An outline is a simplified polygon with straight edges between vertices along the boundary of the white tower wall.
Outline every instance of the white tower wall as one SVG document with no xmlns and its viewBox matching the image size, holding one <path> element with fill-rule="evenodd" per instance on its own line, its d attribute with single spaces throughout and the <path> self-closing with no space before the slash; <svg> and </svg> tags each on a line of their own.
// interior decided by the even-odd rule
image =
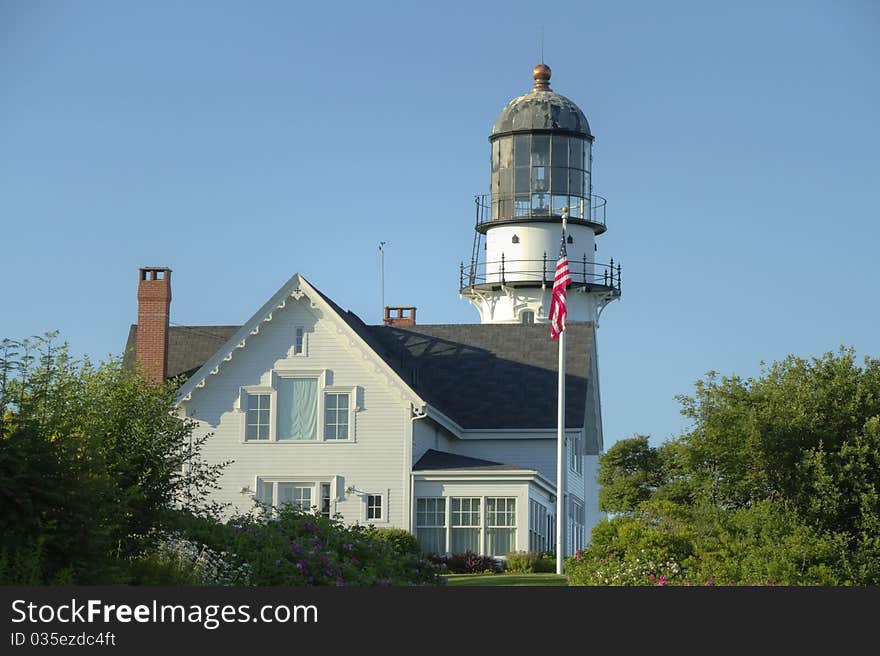
<svg viewBox="0 0 880 656">
<path fill-rule="evenodd" d="M 501 283 L 501 260 L 504 255 L 504 277 L 506 281 L 515 282 L 553 280 L 560 244 L 561 226 L 557 223 L 534 223 L 499 226 L 489 229 L 486 235 L 486 283 Z M 588 280 L 593 270 L 595 236 L 593 230 L 587 226 L 569 224 L 567 234 L 572 237 L 573 243 L 565 245 L 570 267 L 582 273 L 583 261 L 586 255 Z M 544 278 L 543 261 L 546 255 L 547 276 Z M 512 242 L 515 235 L 519 243 Z"/>
</svg>

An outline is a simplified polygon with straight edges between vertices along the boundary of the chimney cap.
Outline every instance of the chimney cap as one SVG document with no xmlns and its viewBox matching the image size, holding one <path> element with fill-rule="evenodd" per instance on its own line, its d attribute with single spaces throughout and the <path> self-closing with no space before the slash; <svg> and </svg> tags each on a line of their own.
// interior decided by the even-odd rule
<svg viewBox="0 0 880 656">
<path fill-rule="evenodd" d="M 168 280 L 173 270 L 168 267 L 139 267 L 139 278 L 141 281 Z"/>
<path fill-rule="evenodd" d="M 416 306 L 385 306 L 384 311 L 384 324 L 387 326 L 416 326 Z"/>
</svg>

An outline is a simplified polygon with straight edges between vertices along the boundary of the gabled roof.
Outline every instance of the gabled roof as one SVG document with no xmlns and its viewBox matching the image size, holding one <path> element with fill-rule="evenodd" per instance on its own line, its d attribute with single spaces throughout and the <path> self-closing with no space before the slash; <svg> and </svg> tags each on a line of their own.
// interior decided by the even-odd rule
<svg viewBox="0 0 880 656">
<path fill-rule="evenodd" d="M 299 273 L 294 275 L 242 326 L 194 373 L 180 389 L 177 397 L 178 403 L 188 401 L 195 389 L 203 387 L 210 376 L 217 374 L 226 362 L 230 361 L 241 350 L 245 349 L 250 337 L 259 333 L 263 323 L 272 321 L 273 315 L 276 311 L 284 308 L 290 299 L 298 300 L 305 297 L 331 322 L 335 321 L 338 329 L 355 349 L 360 348 L 365 352 L 372 353 L 371 347 L 340 313 L 338 306 L 332 303 Z M 395 385 L 404 397 L 409 397 L 413 404 L 421 408 L 425 403 L 404 380 L 400 378 L 396 371 L 380 358 L 375 357 L 377 366 L 384 370 L 390 385 Z"/>
<path fill-rule="evenodd" d="M 461 324 L 457 325 L 426 325 L 404 328 L 377 326 L 367 327 L 374 341 L 381 346 L 377 350 L 423 398 L 465 429 L 547 429 L 555 427 L 557 420 L 558 368 L 558 342 L 549 339 L 549 324 Z M 566 371 L 566 428 L 583 427 L 587 385 L 593 350 L 593 324 L 584 322 L 571 322 L 567 326 Z"/>
<path fill-rule="evenodd" d="M 322 294 L 325 300 L 355 332 L 423 398 L 462 427 L 468 429 L 500 429 L 555 428 L 557 421 L 558 367 L 558 342 L 549 339 L 549 324 L 466 324 L 420 325 L 405 328 L 366 324 L 353 312 L 344 310 Z M 567 328 L 566 365 L 566 428 L 583 427 L 587 386 L 593 352 L 593 324 L 589 322 L 569 322 Z"/>
<path fill-rule="evenodd" d="M 405 328 L 367 325 L 355 314 L 341 308 L 297 273 L 243 327 L 225 326 L 172 327 L 169 336 L 168 376 L 180 373 L 192 374 L 189 380 L 181 389 L 179 397 L 182 401 L 233 356 L 272 314 L 291 295 L 306 293 L 328 316 L 347 328 L 348 335 L 374 354 L 391 378 L 410 391 L 413 399 L 429 405 L 465 429 L 551 429 L 556 427 L 558 346 L 550 337 L 548 324 L 472 324 L 420 325 Z M 587 387 L 593 351 L 593 324 L 584 322 L 570 322 L 567 328 L 566 428 L 583 427 Z M 127 361 L 132 360 L 136 325 L 129 333 Z"/>
<path fill-rule="evenodd" d="M 492 461 L 484 460 L 436 450 L 428 449 L 413 467 L 413 471 L 454 470 L 474 469 L 498 471 L 521 471 L 523 467 L 503 464 Z"/>
</svg>

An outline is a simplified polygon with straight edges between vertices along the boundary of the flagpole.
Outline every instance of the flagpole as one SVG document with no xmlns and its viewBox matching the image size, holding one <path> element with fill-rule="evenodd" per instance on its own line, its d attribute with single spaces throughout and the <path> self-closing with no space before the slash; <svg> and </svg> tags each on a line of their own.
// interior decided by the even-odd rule
<svg viewBox="0 0 880 656">
<path fill-rule="evenodd" d="M 566 530 L 565 499 L 566 482 L 565 453 L 565 383 L 566 369 L 565 365 L 566 343 L 566 334 L 563 316 L 563 328 L 558 335 L 558 400 L 557 423 L 557 471 L 556 536 L 556 572 L 559 576 L 564 574 L 564 561 Z M 564 208 L 562 215 L 562 244 L 564 248 L 567 225 L 568 208 Z"/>
<path fill-rule="evenodd" d="M 564 572 L 565 528 L 566 521 L 564 500 L 565 494 L 565 426 L 565 353 L 566 332 L 564 329 L 560 334 L 558 339 L 559 345 L 559 364 L 557 430 L 557 491 L 556 514 L 556 573 L 561 576 Z"/>
</svg>

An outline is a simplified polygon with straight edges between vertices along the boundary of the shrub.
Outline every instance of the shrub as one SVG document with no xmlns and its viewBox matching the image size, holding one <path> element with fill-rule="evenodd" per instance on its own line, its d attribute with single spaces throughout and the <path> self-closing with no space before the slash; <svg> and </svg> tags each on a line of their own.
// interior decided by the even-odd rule
<svg viewBox="0 0 880 656">
<path fill-rule="evenodd" d="M 429 556 L 430 561 L 436 565 L 445 566 L 446 571 L 450 573 L 487 573 L 485 572 L 497 573 L 503 571 L 503 564 L 491 556 L 485 556 L 477 554 L 471 551 L 467 551 L 463 553 L 447 555 L 433 555 Z"/>
<path fill-rule="evenodd" d="M 550 552 L 518 551 L 509 553 L 506 558 L 505 567 L 505 571 L 512 573 L 554 573 L 556 570 L 556 555 Z"/>
<path fill-rule="evenodd" d="M 193 540 L 204 539 L 211 550 L 233 565 L 247 563 L 249 584 L 259 586 L 300 586 L 323 585 L 345 586 L 398 585 L 434 585 L 442 583 L 438 568 L 418 555 L 399 552 L 391 542 L 376 536 L 376 530 L 370 527 L 345 525 L 335 518 L 326 518 L 292 506 L 285 506 L 268 514 L 256 512 L 234 517 L 218 530 L 197 521 L 188 523 Z"/>
<path fill-rule="evenodd" d="M 626 558 L 625 559 L 597 557 L 588 551 L 579 551 L 565 561 L 565 573 L 571 586 L 664 586 L 683 582 L 682 569 L 678 563 L 671 559 L 651 556 Z"/>
<path fill-rule="evenodd" d="M 166 528 L 162 523 L 171 505 L 185 505 L 205 513 L 215 509 L 206 496 L 214 486 L 224 465 L 208 465 L 198 455 L 205 438 L 191 439 L 194 422 L 176 416 L 174 384 L 157 386 L 146 383 L 138 374 L 124 368 L 119 358 L 95 365 L 86 358 L 77 360 L 50 335 L 30 340 L 0 340 L 0 499 L 4 500 L 0 514 L 0 581 L 6 584 L 50 585 L 62 582 L 79 585 L 125 583 L 131 563 L 152 552 Z"/>
<path fill-rule="evenodd" d="M 417 538 L 411 533 L 404 529 L 387 527 L 371 527 L 369 530 L 370 537 L 389 544 L 400 554 L 420 557 L 421 553 L 421 548 Z"/>
<path fill-rule="evenodd" d="M 183 563 L 181 559 L 173 555 L 166 554 L 156 551 L 144 555 L 131 561 L 129 568 L 129 585 L 163 585 L 186 586 L 196 585 L 200 583 L 194 571 Z"/>
</svg>

